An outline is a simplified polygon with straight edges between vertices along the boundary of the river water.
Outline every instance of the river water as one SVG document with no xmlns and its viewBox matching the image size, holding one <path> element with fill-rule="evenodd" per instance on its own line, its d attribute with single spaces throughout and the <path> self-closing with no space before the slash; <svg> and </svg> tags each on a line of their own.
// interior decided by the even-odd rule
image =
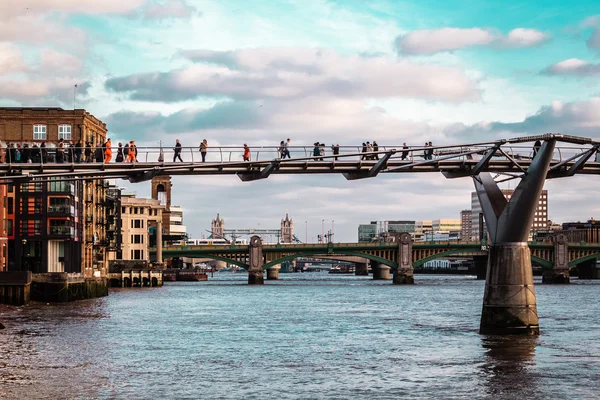
<svg viewBox="0 0 600 400">
<path fill-rule="evenodd" d="M 201 399 L 373 399 L 424 398 L 515 399 L 573 399 L 600 398 L 600 281 L 578 281 L 566 286 L 536 285 L 542 335 L 538 337 L 500 337 L 479 335 L 478 330 L 484 282 L 465 276 L 417 276 L 414 286 L 398 286 L 364 277 L 320 273 L 280 274 L 281 280 L 260 286 L 248 286 L 246 274 L 218 273 L 209 282 L 165 284 L 163 288 L 111 290 L 109 297 L 66 304 L 35 304 L 24 307 L 1 307 L 0 319 L 7 329 L 0 331 L 0 397 L 19 399 L 50 398 L 54 399 L 105 398 L 147 399 L 164 398 Z"/>
</svg>

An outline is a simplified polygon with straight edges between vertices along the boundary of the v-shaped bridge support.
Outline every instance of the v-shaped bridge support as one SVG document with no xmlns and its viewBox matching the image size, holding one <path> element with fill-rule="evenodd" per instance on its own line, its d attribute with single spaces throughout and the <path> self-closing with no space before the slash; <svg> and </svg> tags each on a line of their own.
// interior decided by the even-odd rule
<svg viewBox="0 0 600 400">
<path fill-rule="evenodd" d="M 527 241 L 530 229 L 549 168 L 556 140 L 552 138 L 545 141 L 533 160 L 511 198 L 507 200 L 490 174 L 483 173 L 473 178 L 476 190 L 483 212 L 491 241 L 480 329 L 480 333 L 520 333 L 532 335 L 539 334 L 539 328 L 530 252 Z"/>
</svg>

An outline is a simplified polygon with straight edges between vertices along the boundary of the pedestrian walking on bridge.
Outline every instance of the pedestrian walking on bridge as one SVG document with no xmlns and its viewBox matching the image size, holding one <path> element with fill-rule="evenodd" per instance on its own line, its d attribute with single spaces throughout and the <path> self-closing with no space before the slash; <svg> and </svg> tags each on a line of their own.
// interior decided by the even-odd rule
<svg viewBox="0 0 600 400">
<path fill-rule="evenodd" d="M 181 157 L 182 146 L 180 143 L 179 139 L 176 139 L 176 143 L 174 149 L 173 163 L 174 162 L 176 162 L 177 157 L 182 163 L 183 161 Z"/>
<path fill-rule="evenodd" d="M 243 157 L 243 161 L 250 161 L 250 150 L 246 143 L 243 146 L 244 150 Z"/>
<path fill-rule="evenodd" d="M 202 160 L 202 162 L 205 162 L 206 158 L 207 150 L 208 146 L 206 138 L 205 140 L 204 138 L 202 142 L 201 142 L 199 151 L 201 152 Z"/>
</svg>

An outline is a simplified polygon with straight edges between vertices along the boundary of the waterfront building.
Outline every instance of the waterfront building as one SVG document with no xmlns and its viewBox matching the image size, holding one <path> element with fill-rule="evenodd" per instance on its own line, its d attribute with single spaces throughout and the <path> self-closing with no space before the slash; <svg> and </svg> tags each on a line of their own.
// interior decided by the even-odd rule
<svg viewBox="0 0 600 400">
<path fill-rule="evenodd" d="M 0 185 L 0 206 L 0 272 L 6 271 L 8 266 L 7 264 L 8 250 L 8 235 L 7 231 L 8 225 L 7 211 L 6 208 L 8 197 L 7 189 L 7 185 Z"/>
<path fill-rule="evenodd" d="M 566 222 L 562 224 L 562 229 L 553 231 L 553 235 L 562 234 L 566 235 L 569 242 L 577 242 L 600 243 L 600 222 L 592 218 L 585 222 Z"/>
<path fill-rule="evenodd" d="M 412 234 L 415 230 L 415 221 L 401 220 L 386 220 L 382 221 L 372 221 L 368 224 L 360 224 L 358 228 L 358 242 L 369 242 L 378 237 L 387 235 L 385 234 L 408 232 Z"/>
<path fill-rule="evenodd" d="M 123 234 L 122 230 L 121 199 L 121 189 L 112 182 L 106 191 L 106 198 L 105 202 L 106 210 L 106 225 L 107 257 L 107 261 L 122 259 L 122 240 Z"/>
<path fill-rule="evenodd" d="M 453 232 L 455 231 L 460 232 L 461 228 L 461 219 L 439 219 L 432 221 L 432 230 L 435 232 Z"/>
<path fill-rule="evenodd" d="M 10 244 L 8 258 L 13 257 L 8 266 L 9 270 L 29 270 L 37 272 L 72 272 L 83 273 L 85 277 L 104 276 L 106 272 L 106 228 L 105 193 L 108 183 L 102 179 L 91 179 L 86 181 L 66 182 L 59 181 L 43 182 L 33 180 L 27 183 L 8 187 L 7 200 L 7 231 Z M 54 160 L 56 156 L 56 147 L 60 139 L 73 143 L 80 141 L 84 146 L 87 141 L 93 146 L 101 146 L 106 140 L 107 126 L 84 109 L 66 110 L 56 107 L 0 107 L 0 141 L 3 147 L 8 143 L 40 147 L 43 142 L 46 147 L 47 159 Z"/>
<path fill-rule="evenodd" d="M 415 228 L 413 236 L 413 240 L 416 241 L 420 241 L 424 240 L 424 233 L 427 231 L 431 231 L 432 229 L 432 220 L 423 220 L 419 221 L 415 221 Z"/>
<path fill-rule="evenodd" d="M 122 242 L 121 253 L 121 260 L 149 260 L 149 249 L 151 242 L 149 233 L 151 228 L 157 229 L 158 223 L 163 221 L 163 213 L 165 206 L 160 204 L 160 200 L 154 199 L 137 198 L 132 194 L 125 194 L 121 193 L 120 197 L 121 229 Z"/>
<path fill-rule="evenodd" d="M 472 236 L 472 212 L 469 208 L 461 211 L 460 215 L 461 227 L 461 232 L 460 234 L 461 240 L 471 240 Z"/>
<path fill-rule="evenodd" d="M 484 219 L 482 209 L 477 196 L 476 192 L 471 192 L 471 199 L 472 223 L 472 239 L 478 240 L 482 237 L 487 236 L 487 230 Z M 549 199 L 547 190 L 543 190 L 540 195 L 534 217 L 531 229 L 531 233 L 538 230 L 546 230 L 548 226 L 548 203 Z M 510 200 L 515 190 L 508 190 L 504 189 L 502 192 L 507 200 Z"/>
</svg>

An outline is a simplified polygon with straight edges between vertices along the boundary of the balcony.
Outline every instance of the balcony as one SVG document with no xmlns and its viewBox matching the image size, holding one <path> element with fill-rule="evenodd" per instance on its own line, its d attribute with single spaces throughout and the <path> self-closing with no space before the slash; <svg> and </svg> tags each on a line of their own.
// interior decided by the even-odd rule
<svg viewBox="0 0 600 400">
<path fill-rule="evenodd" d="M 64 215 L 73 216 L 75 212 L 75 210 L 74 206 L 68 205 L 50 205 L 52 206 L 48 206 L 47 210 L 48 214 L 53 215 Z"/>
<path fill-rule="evenodd" d="M 96 220 L 96 225 L 105 225 L 105 219 L 100 217 L 99 216 Z"/>
<path fill-rule="evenodd" d="M 107 231 L 112 232 L 116 231 L 116 225 L 114 224 L 110 224 L 108 225 L 107 226 Z"/>
<path fill-rule="evenodd" d="M 63 182 L 58 181 L 54 182 L 50 182 L 49 185 L 49 190 L 48 188 L 49 193 L 57 193 L 75 195 L 75 187 L 72 183 L 68 182 Z"/>
<path fill-rule="evenodd" d="M 88 223 L 92 223 L 93 221 L 93 215 L 86 215 L 85 218 L 85 222 Z"/>
<path fill-rule="evenodd" d="M 74 227 L 66 226 L 50 226 L 49 229 L 49 236 L 71 237 L 73 237 L 75 232 Z"/>
</svg>

